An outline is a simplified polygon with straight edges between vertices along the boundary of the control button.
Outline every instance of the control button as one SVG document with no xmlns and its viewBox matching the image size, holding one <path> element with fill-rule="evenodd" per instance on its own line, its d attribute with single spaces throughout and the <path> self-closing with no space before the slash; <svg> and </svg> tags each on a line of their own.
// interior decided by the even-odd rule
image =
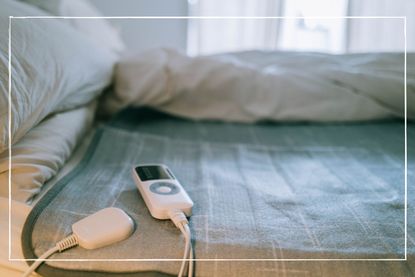
<svg viewBox="0 0 415 277">
<path fill-rule="evenodd" d="M 179 187 L 172 183 L 168 182 L 158 182 L 151 184 L 149 188 L 151 192 L 158 194 L 165 195 L 171 195 L 176 194 L 180 191 Z"/>
<path fill-rule="evenodd" d="M 164 186 L 159 187 L 157 190 L 159 193 L 169 193 L 172 189 L 170 187 Z"/>
</svg>

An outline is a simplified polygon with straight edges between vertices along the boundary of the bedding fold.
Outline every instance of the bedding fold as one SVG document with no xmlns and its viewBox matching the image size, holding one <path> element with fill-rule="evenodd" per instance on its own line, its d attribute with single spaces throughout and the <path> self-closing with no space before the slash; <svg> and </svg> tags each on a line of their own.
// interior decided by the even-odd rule
<svg viewBox="0 0 415 277">
<path fill-rule="evenodd" d="M 115 92 L 105 95 L 103 105 L 105 111 L 113 113 L 128 105 L 139 106 L 150 106 L 165 112 L 194 119 L 209 119 L 244 122 L 252 122 L 260 120 L 293 121 L 348 121 L 369 120 L 398 117 L 404 117 L 404 90 L 405 86 L 404 71 L 405 60 L 403 53 L 382 53 L 335 55 L 316 53 L 250 51 L 209 56 L 189 57 L 170 49 L 157 49 L 126 58 L 117 65 L 115 73 Z M 407 54 L 407 75 L 408 117 L 415 118 L 415 54 Z"/>
<path fill-rule="evenodd" d="M 67 19 L 48 18 L 51 14 L 20 1 L 5 0 L 1 2 L 0 17 L 0 152 L 5 151 L 11 145 L 16 143 L 32 128 L 50 114 L 69 110 L 83 106 L 95 99 L 112 81 L 113 67 L 118 58 L 116 54 L 98 43 L 88 36 L 65 23 Z M 9 40 L 10 42 L 10 91 L 9 88 Z M 42 17 L 40 18 L 20 18 L 28 15 Z M 11 110 L 9 115 L 9 102 Z M 9 16 L 15 17 L 9 20 Z"/>
<path fill-rule="evenodd" d="M 41 190 L 44 184 L 54 176 L 66 162 L 83 136 L 92 125 L 96 104 L 97 103 L 93 102 L 88 105 L 77 109 L 52 115 L 28 132 L 19 142 L 12 146 L 11 183 L 11 199 L 19 201 L 29 203 Z M 9 155 L 8 151 L 4 151 L 0 156 L 0 196 L 9 198 L 8 184 L 9 172 Z"/>
</svg>

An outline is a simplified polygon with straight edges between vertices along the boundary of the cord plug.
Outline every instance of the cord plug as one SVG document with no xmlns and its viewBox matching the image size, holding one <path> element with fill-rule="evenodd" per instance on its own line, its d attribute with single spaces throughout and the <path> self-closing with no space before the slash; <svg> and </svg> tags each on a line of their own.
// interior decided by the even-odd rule
<svg viewBox="0 0 415 277">
<path fill-rule="evenodd" d="M 111 207 L 103 209 L 79 221 L 72 225 L 72 229 L 73 233 L 69 236 L 56 243 L 54 247 L 50 249 L 43 254 L 34 262 L 31 265 L 21 277 L 29 277 L 48 257 L 57 252 L 61 252 L 72 247 L 79 245 L 84 248 L 89 249 L 94 249 L 112 244 L 128 238 L 134 230 L 134 224 L 132 220 L 125 212 L 118 208 Z"/>
<path fill-rule="evenodd" d="M 179 230 L 183 225 L 184 225 L 189 223 L 187 219 L 185 214 L 182 211 L 178 210 L 170 210 L 169 212 L 168 210 L 168 215 L 171 220 L 175 225 Z"/>
<path fill-rule="evenodd" d="M 76 246 L 79 244 L 78 241 L 77 237 L 73 234 L 69 236 L 56 243 L 56 246 L 59 252 L 62 252 L 68 249 Z"/>
<path fill-rule="evenodd" d="M 110 207 L 101 210 L 77 222 L 72 225 L 72 231 L 80 246 L 86 249 L 94 249 L 106 246 L 125 239 L 129 237 L 134 230 L 134 224 L 131 218 L 122 210 L 118 208 Z"/>
</svg>

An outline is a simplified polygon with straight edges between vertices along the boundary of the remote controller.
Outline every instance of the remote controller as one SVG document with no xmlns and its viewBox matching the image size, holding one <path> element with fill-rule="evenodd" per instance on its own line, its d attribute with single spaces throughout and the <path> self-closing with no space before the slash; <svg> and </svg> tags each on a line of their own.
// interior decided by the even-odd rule
<svg viewBox="0 0 415 277">
<path fill-rule="evenodd" d="M 169 211 L 175 211 L 173 210 L 182 211 L 187 217 L 191 216 L 193 203 L 192 201 L 175 176 L 171 172 L 168 167 L 162 164 L 146 164 L 134 166 L 132 172 L 135 183 L 147 206 L 152 216 L 158 219 L 170 219 L 169 215 Z"/>
</svg>

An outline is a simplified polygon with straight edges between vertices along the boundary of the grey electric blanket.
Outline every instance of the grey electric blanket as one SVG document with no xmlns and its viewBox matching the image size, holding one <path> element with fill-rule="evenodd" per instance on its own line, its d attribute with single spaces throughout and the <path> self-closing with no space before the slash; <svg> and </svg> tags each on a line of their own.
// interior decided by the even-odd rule
<svg viewBox="0 0 415 277">
<path fill-rule="evenodd" d="M 405 259 L 404 124 L 400 121 L 353 124 L 285 124 L 265 123 L 248 125 L 224 123 L 187 121 L 144 109 L 130 109 L 120 113 L 113 121 L 100 127 L 83 160 L 76 169 L 55 185 L 34 207 L 25 224 L 22 236 L 22 247 L 26 258 L 36 258 L 70 233 L 72 224 L 80 219 L 105 207 L 116 206 L 127 212 L 136 223 L 136 230 L 129 239 L 101 249 L 87 250 L 78 247 L 53 255 L 52 259 L 108 259 L 112 261 L 51 261 L 41 266 L 38 271 L 45 276 L 154 276 L 177 275 L 181 261 L 167 261 L 162 259 L 181 259 L 185 240 L 170 221 L 160 221 L 151 217 L 131 178 L 131 166 L 142 163 L 164 163 L 170 167 L 195 203 L 190 223 L 196 259 L 205 259 L 196 262 L 196 276 L 412 276 L 415 271 L 413 201 L 415 127 L 410 124 L 408 130 L 408 229 L 407 261 L 305 261 L 301 259 Z M 118 259 L 143 259 L 126 261 Z"/>
</svg>

